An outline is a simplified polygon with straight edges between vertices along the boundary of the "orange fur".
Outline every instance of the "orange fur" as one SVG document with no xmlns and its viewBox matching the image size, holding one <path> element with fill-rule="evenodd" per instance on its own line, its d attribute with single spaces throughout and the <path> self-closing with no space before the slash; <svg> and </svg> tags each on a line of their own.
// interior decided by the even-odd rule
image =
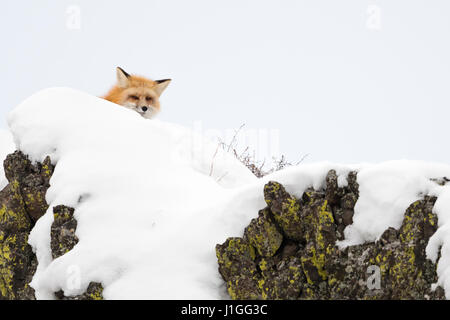
<svg viewBox="0 0 450 320">
<path fill-rule="evenodd" d="M 122 69 L 118 67 L 117 70 L 117 83 L 103 98 L 114 103 L 124 106 L 137 112 L 146 118 L 151 118 L 155 115 L 160 112 L 160 106 L 159 97 L 171 81 L 170 79 L 160 80 L 155 81 L 144 77 L 134 75 L 130 75 Z"/>
</svg>

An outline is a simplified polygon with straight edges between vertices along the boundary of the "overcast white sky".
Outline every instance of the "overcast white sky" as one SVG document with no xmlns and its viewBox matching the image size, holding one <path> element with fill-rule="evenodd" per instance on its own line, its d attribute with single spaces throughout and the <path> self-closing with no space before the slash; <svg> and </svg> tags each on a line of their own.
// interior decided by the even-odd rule
<svg viewBox="0 0 450 320">
<path fill-rule="evenodd" d="M 308 153 L 308 162 L 324 160 L 343 162 L 376 161 L 405 158 L 449 162 L 450 82 L 450 0 L 271 0 L 224 0 L 158 1 L 66 0 L 2 1 L 0 25 L 2 44 L 0 58 L 2 62 L 0 82 L 2 101 L 0 105 L 0 127 L 6 127 L 6 113 L 25 98 L 40 89 L 55 86 L 69 86 L 96 95 L 103 95 L 115 81 L 115 66 L 121 66 L 130 73 L 136 73 L 156 79 L 169 77 L 174 80 L 163 95 L 161 119 L 189 126 L 198 126 L 199 120 L 203 129 L 225 130 L 246 124 L 246 128 L 258 129 L 262 138 L 271 129 L 279 132 L 280 151 L 293 161 Z M 261 138 L 259 142 L 263 150 L 270 139 Z"/>
</svg>

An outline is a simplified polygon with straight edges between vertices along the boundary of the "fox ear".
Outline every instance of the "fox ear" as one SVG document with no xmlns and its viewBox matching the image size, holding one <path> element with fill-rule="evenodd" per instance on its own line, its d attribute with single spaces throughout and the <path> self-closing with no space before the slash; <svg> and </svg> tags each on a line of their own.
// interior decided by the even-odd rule
<svg viewBox="0 0 450 320">
<path fill-rule="evenodd" d="M 172 79 L 165 79 L 161 80 L 157 80 L 155 81 L 157 84 L 155 89 L 158 95 L 160 96 L 162 93 L 167 87 L 170 84 L 171 80 Z"/>
<path fill-rule="evenodd" d="M 117 72 L 117 78 L 118 86 L 122 88 L 126 88 L 128 86 L 129 80 L 130 75 L 121 68 L 119 67 L 118 66 L 116 70 Z"/>
</svg>

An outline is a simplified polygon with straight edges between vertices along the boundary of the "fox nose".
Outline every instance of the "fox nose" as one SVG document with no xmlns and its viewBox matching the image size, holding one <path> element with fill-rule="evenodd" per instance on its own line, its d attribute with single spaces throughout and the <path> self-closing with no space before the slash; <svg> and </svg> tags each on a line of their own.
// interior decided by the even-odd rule
<svg viewBox="0 0 450 320">
<path fill-rule="evenodd" d="M 148 107 L 144 106 L 140 109 L 142 109 L 142 111 L 146 112 L 148 109 Z"/>
</svg>

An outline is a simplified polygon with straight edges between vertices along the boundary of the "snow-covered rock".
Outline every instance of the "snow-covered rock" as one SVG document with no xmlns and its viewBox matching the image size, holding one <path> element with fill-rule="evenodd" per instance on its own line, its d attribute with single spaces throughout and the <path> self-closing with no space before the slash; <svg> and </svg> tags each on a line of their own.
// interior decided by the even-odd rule
<svg viewBox="0 0 450 320">
<path fill-rule="evenodd" d="M 400 228 L 408 205 L 428 195 L 438 197 L 434 208 L 440 226 L 427 246 L 427 255 L 435 262 L 442 244 L 438 267 L 439 283 L 450 294 L 450 192 L 447 185 L 432 180 L 450 176 L 450 165 L 401 160 L 377 164 L 350 165 L 327 163 L 303 164 L 274 173 L 261 179 L 255 178 L 248 169 L 233 157 L 190 129 L 162 121 L 142 119 L 134 112 L 104 100 L 67 88 L 53 88 L 38 92 L 10 112 L 8 120 L 16 147 L 37 164 L 43 163 L 48 156 L 55 166 L 46 195 L 48 210 L 37 222 L 28 239 L 37 256 L 38 266 L 31 283 L 37 298 L 52 299 L 60 290 L 67 296 L 81 295 L 93 283 L 102 283 L 104 299 L 138 298 L 159 299 L 165 298 L 212 299 L 226 297 L 225 286 L 218 271 L 214 246 L 231 236 L 240 236 L 259 210 L 266 206 L 263 193 L 264 185 L 270 180 L 280 182 L 292 196 L 300 198 L 308 188 L 325 189 L 328 171 L 335 169 L 338 186 L 345 188 L 350 171 L 358 171 L 359 197 L 354 208 L 353 221 L 344 231 L 345 239 L 337 243 L 341 249 L 379 239 L 387 228 Z M 56 258 L 52 255 L 51 238 L 54 208 L 62 205 L 74 209 L 77 241 L 72 250 Z M 38 174 L 46 173 L 37 165 Z"/>
<path fill-rule="evenodd" d="M 242 237 L 230 237 L 223 244 L 216 246 L 220 273 L 227 284 L 229 295 L 234 299 L 349 299 L 353 300 L 370 299 L 445 299 L 443 288 L 435 285 L 438 278 L 435 264 L 426 258 L 426 246 L 430 237 L 434 234 L 437 228 L 437 216 L 432 211 L 436 197 L 425 196 L 422 200 L 413 202 L 405 212 L 400 228 L 387 228 L 378 241 L 371 241 L 341 249 L 336 246 L 336 240 L 342 240 L 344 228 L 352 224 L 352 219 L 359 192 L 356 172 L 349 173 L 347 186 L 338 186 L 336 171 L 330 170 L 325 178 L 326 186 L 317 190 L 309 187 L 299 199 L 288 193 L 280 183 L 271 181 L 264 186 L 264 194 L 267 205 L 247 227 Z"/>
<path fill-rule="evenodd" d="M 31 286 L 35 289 L 37 298 L 50 298 L 61 288 L 67 296 L 82 293 L 91 281 L 101 282 L 105 289 L 103 293 L 105 298 L 220 298 L 222 285 L 215 266 L 214 245 L 229 233 L 239 231 L 242 226 L 239 221 L 249 221 L 251 212 L 240 210 L 229 217 L 224 204 L 231 196 L 234 188 L 256 181 L 246 167 L 211 143 L 182 127 L 159 121 L 149 121 L 126 109 L 96 97 L 69 89 L 57 88 L 42 91 L 29 98 L 10 113 L 9 122 L 17 147 L 35 161 L 42 161 L 48 155 L 56 166 L 46 198 L 50 208 L 32 230 L 29 241 L 35 250 L 39 264 Z M 50 230 L 53 219 L 53 206 L 64 205 L 74 208 L 79 242 L 74 249 L 53 261 L 50 248 Z M 66 273 L 74 268 L 79 271 L 79 285 L 73 286 Z"/>
</svg>

